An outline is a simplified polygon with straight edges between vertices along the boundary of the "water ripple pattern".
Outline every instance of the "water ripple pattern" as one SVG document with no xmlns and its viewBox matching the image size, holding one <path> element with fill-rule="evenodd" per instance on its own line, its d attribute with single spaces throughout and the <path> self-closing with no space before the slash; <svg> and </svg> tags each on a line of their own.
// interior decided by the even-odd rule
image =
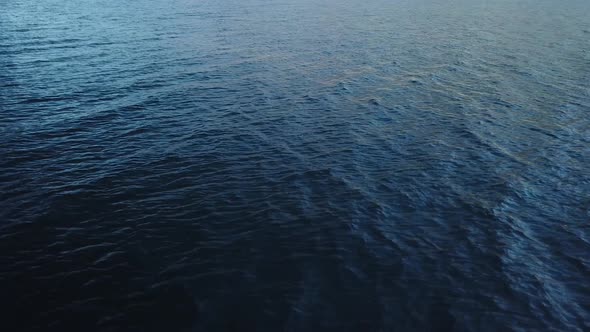
<svg viewBox="0 0 590 332">
<path fill-rule="evenodd" d="M 0 0 L 0 321 L 4 331 L 590 331 L 590 1 L 584 0 L 131 0 Z"/>
</svg>

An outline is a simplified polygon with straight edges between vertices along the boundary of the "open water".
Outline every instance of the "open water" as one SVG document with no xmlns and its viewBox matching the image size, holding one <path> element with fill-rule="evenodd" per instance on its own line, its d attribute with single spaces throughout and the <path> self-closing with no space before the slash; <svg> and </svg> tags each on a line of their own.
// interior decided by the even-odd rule
<svg viewBox="0 0 590 332">
<path fill-rule="evenodd" d="M 79 0 L 0 0 L 0 317 L 3 331 L 590 331 L 590 1 L 584 0 Z"/>
</svg>

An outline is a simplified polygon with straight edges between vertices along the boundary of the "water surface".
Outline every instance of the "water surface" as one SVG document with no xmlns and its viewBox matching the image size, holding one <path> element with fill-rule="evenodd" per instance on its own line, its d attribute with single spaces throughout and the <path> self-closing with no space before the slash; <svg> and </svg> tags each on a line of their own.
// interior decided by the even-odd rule
<svg viewBox="0 0 590 332">
<path fill-rule="evenodd" d="M 0 278 L 2 330 L 11 331 L 586 331 L 590 330 L 590 4 L 588 0 L 214 0 L 140 0 L 130 1 L 0 0 Z"/>
</svg>

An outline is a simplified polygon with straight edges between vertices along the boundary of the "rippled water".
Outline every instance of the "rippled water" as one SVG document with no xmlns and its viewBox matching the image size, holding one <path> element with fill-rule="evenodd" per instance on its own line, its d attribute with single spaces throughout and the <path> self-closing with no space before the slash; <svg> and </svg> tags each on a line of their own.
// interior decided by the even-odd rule
<svg viewBox="0 0 590 332">
<path fill-rule="evenodd" d="M 589 331 L 590 319 L 590 2 L 586 0 L 281 0 L 140 0 L 130 1 L 0 0 L 0 317 L 5 331 Z"/>
</svg>

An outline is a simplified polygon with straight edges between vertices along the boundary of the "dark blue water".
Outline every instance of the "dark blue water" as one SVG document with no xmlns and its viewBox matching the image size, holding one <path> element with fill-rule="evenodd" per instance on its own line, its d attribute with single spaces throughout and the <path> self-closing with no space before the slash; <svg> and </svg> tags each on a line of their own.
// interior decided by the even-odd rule
<svg viewBox="0 0 590 332">
<path fill-rule="evenodd" d="M 167 0 L 101 1 L 79 0 L 0 0 L 0 325 L 7 331 L 590 331 L 590 2 L 586 0 Z"/>
</svg>

